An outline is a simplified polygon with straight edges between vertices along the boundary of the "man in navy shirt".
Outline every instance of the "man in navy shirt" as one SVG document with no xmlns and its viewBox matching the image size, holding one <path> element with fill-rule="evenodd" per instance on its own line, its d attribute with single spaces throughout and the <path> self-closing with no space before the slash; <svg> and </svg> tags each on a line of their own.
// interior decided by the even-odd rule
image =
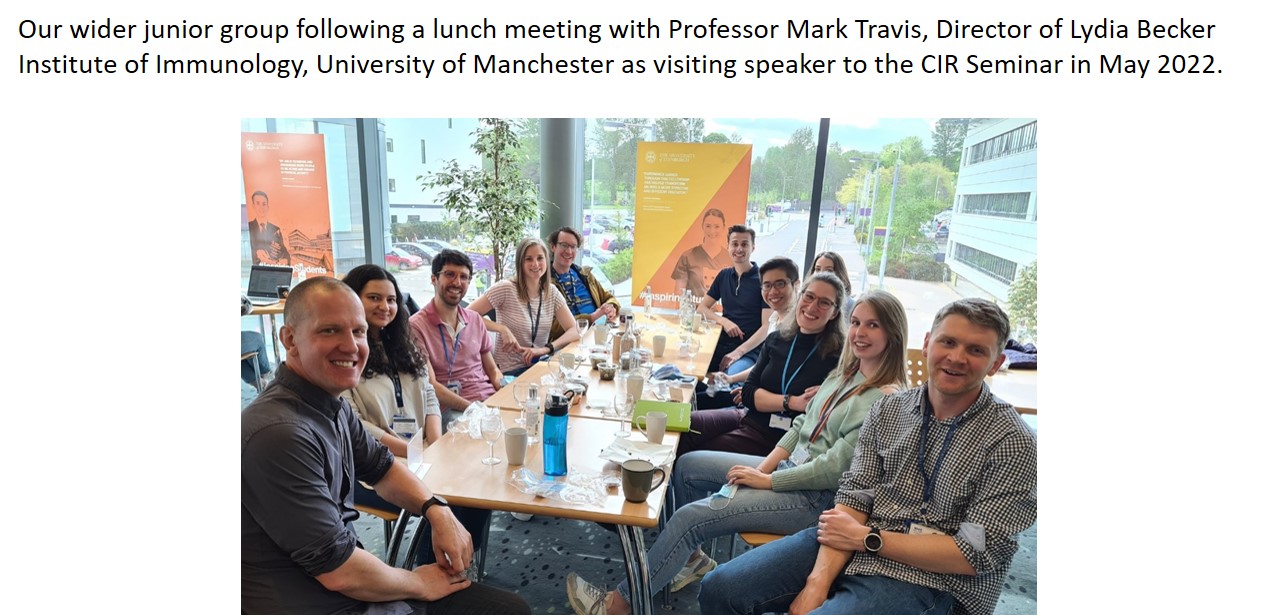
<svg viewBox="0 0 1275 615">
<path fill-rule="evenodd" d="M 756 362 L 757 350 L 766 335 L 765 323 L 769 320 L 771 310 L 765 303 L 761 294 L 761 279 L 758 266 L 749 260 L 755 248 L 755 231 L 743 225 L 732 225 L 728 232 L 728 251 L 733 265 L 720 271 L 697 308 L 707 321 L 720 323 L 722 329 L 714 354 L 710 362 L 710 371 L 717 370 L 725 371 L 728 375 L 738 373 L 750 367 Z M 720 315 L 713 309 L 720 303 L 723 309 Z"/>
</svg>

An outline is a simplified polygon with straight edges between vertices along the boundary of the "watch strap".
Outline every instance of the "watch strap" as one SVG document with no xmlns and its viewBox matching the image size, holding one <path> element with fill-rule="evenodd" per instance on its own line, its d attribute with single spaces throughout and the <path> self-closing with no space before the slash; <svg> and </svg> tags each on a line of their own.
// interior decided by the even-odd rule
<svg viewBox="0 0 1275 615">
<path fill-rule="evenodd" d="M 785 412 L 791 411 L 790 404 L 791 394 L 785 394 L 783 398 L 783 403 L 782 407 Z"/>
</svg>

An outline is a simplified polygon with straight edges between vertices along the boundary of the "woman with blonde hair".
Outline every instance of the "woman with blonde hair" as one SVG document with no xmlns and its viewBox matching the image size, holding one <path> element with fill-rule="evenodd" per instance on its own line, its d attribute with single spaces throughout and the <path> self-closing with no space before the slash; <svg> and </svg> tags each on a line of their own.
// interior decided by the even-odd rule
<svg viewBox="0 0 1275 615">
<path fill-rule="evenodd" d="M 496 322 L 484 319 L 484 323 L 488 330 L 499 334 L 498 347 L 494 355 L 500 370 L 507 376 L 516 376 L 542 357 L 550 355 L 579 339 L 579 330 L 563 295 L 548 279 L 548 250 L 543 242 L 537 238 L 525 238 L 517 247 L 515 258 L 515 272 L 512 279 L 503 280 L 495 284 L 467 307 L 483 315 L 494 309 L 496 313 Z M 564 334 L 551 342 L 550 332 L 554 320 L 564 329 Z"/>
<path fill-rule="evenodd" d="M 884 396 L 904 389 L 907 330 L 906 313 L 896 297 L 881 290 L 861 295 L 850 314 L 849 333 L 838 364 L 811 399 L 806 409 L 766 457 L 714 451 L 697 451 L 678 457 L 672 477 L 676 503 L 689 502 L 675 512 L 648 552 L 652 596 L 670 582 L 674 592 L 698 580 L 717 566 L 698 546 L 706 540 L 743 531 L 791 534 L 809 527 L 833 504 L 840 476 L 850 466 L 860 429 L 872 406 Z M 570 573 L 567 582 L 568 599 L 577 614 L 598 613 L 621 615 L 629 613 L 631 600 L 626 582 L 610 593 Z M 702 495 L 718 491 L 725 483 L 740 486 L 732 498 Z"/>
</svg>

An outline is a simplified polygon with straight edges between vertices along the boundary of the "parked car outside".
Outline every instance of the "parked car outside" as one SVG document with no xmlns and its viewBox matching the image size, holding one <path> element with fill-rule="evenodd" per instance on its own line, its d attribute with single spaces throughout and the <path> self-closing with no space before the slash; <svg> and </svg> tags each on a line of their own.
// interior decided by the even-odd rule
<svg viewBox="0 0 1275 615">
<path fill-rule="evenodd" d="M 393 247 L 387 251 L 385 256 L 387 268 L 402 270 L 416 269 L 423 265 L 424 260 L 402 249 Z"/>
<path fill-rule="evenodd" d="M 401 249 L 409 253 L 422 259 L 422 265 L 427 266 L 431 264 L 434 257 L 438 252 L 421 243 L 403 242 L 395 242 L 392 247 Z"/>
</svg>

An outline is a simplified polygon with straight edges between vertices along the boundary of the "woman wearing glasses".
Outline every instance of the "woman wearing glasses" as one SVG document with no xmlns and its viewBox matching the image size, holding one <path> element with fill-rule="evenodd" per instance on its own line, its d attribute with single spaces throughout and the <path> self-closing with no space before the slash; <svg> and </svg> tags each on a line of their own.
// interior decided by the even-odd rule
<svg viewBox="0 0 1275 615">
<path fill-rule="evenodd" d="M 846 309 L 846 314 L 850 315 L 850 309 L 854 302 L 852 288 L 849 278 L 848 268 L 843 258 L 838 253 L 831 251 L 825 251 L 816 255 L 810 273 L 829 272 L 837 276 L 845 285 L 847 298 Z"/>
<path fill-rule="evenodd" d="M 688 502 L 675 512 L 648 552 L 652 595 L 669 583 L 674 592 L 696 581 L 717 566 L 698 546 L 706 540 L 745 531 L 791 534 L 811 526 L 833 503 L 840 475 L 849 467 L 863 421 L 877 400 L 904 387 L 907 325 L 905 310 L 896 298 L 880 290 L 864 294 L 851 310 L 849 338 L 836 368 L 814 394 L 808 412 L 799 416 L 781 440 L 765 457 L 708 451 L 696 451 L 678 459 L 672 477 L 677 503 Z M 628 614 L 631 595 L 626 582 L 610 593 L 572 574 L 567 575 L 568 598 L 577 613 Z M 731 499 L 716 495 L 697 500 L 705 493 L 714 492 L 726 483 L 740 486 Z"/>
<path fill-rule="evenodd" d="M 840 316 L 845 293 L 843 284 L 834 275 L 822 273 L 811 277 L 804 284 L 796 302 L 777 330 L 765 339 L 756 364 L 737 396 L 746 409 L 727 408 L 694 412 L 691 417 L 691 433 L 684 434 L 679 443 L 678 456 L 694 450 L 714 450 L 756 455 L 767 455 L 791 426 L 793 418 L 805 411 L 810 400 L 835 366 L 845 341 L 845 320 Z"/>
</svg>

